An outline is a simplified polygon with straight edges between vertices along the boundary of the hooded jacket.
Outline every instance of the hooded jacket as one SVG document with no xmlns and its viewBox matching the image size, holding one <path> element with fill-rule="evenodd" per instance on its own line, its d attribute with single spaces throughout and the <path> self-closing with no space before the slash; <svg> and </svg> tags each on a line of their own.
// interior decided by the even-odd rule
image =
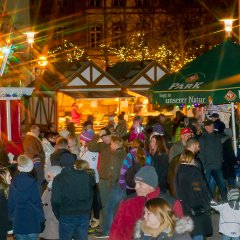
<svg viewBox="0 0 240 240">
<path fill-rule="evenodd" d="M 92 203 L 93 191 L 93 186 L 95 185 L 95 181 L 94 177 L 89 176 L 87 172 L 81 170 L 77 170 L 73 168 L 64 168 L 59 175 L 56 176 L 53 181 L 51 201 L 52 207 L 53 212 L 58 220 L 61 216 L 77 216 L 82 214 L 86 214 L 90 213 Z"/>
<path fill-rule="evenodd" d="M 41 233 L 41 224 L 45 222 L 42 204 L 40 195 L 40 191 L 38 183 L 36 178 L 33 177 L 28 173 L 21 172 L 15 176 L 11 183 L 9 191 L 8 208 L 8 213 L 9 219 L 13 224 L 13 230 L 14 234 L 22 234 Z"/>
<path fill-rule="evenodd" d="M 50 156 L 51 166 L 71 167 L 72 167 L 77 159 L 77 157 L 76 155 L 71 153 L 68 149 L 62 148 L 57 150 L 53 153 Z"/>
<path fill-rule="evenodd" d="M 193 221 L 188 217 L 183 217 L 185 218 L 177 219 L 176 223 L 175 230 L 172 236 L 168 236 L 168 234 L 167 232 L 163 232 L 161 233 L 156 237 L 149 236 L 145 235 L 144 234 L 141 228 L 142 222 L 143 221 L 138 221 L 135 227 L 133 239 L 136 240 L 190 240 L 192 239 L 189 233 L 193 230 Z"/>
</svg>

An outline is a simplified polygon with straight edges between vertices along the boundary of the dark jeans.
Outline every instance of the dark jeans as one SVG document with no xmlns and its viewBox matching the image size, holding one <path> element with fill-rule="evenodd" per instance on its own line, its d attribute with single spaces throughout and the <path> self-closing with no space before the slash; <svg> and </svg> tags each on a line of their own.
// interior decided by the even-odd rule
<svg viewBox="0 0 240 240">
<path fill-rule="evenodd" d="M 89 213 L 85 214 L 84 214 L 76 216 L 61 216 L 59 222 L 59 239 L 62 240 L 73 240 L 71 239 L 80 240 L 87 240 L 88 238 L 89 217 Z"/>
<path fill-rule="evenodd" d="M 104 216 L 103 227 L 103 233 L 107 235 L 109 234 L 110 228 L 113 221 L 114 214 L 120 202 L 126 195 L 125 191 L 120 188 L 121 187 L 116 186 L 111 188 L 108 200 L 105 208 L 106 212 Z"/>
<path fill-rule="evenodd" d="M 93 215 L 95 219 L 99 219 L 100 217 L 101 204 L 101 200 L 99 188 L 97 184 L 96 184 L 93 191 L 93 204 L 92 202 Z"/>
<path fill-rule="evenodd" d="M 227 188 L 226 183 L 223 177 L 223 173 L 221 168 L 217 169 L 207 169 L 205 174 L 206 178 L 207 181 L 209 185 L 211 190 L 212 190 L 211 185 L 211 176 L 213 177 L 219 189 L 221 195 L 222 201 L 227 201 Z"/>
<path fill-rule="evenodd" d="M 15 235 L 16 239 L 17 240 L 38 240 L 39 234 L 35 233 L 31 233 L 33 234 L 24 234 L 26 235 L 21 234 L 17 234 Z"/>
</svg>

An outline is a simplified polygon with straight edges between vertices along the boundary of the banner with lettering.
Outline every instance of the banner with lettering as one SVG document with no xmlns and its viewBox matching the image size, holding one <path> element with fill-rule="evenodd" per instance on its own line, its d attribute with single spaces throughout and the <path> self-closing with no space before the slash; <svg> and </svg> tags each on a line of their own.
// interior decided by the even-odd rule
<svg viewBox="0 0 240 240">
<path fill-rule="evenodd" d="M 233 102 L 240 102 L 240 46 L 230 40 L 226 40 L 226 41 L 207 52 L 191 62 L 178 71 L 164 76 L 149 90 L 153 104 L 195 104 L 193 103 L 204 104 L 212 103 L 215 104 L 221 104 Z"/>
</svg>

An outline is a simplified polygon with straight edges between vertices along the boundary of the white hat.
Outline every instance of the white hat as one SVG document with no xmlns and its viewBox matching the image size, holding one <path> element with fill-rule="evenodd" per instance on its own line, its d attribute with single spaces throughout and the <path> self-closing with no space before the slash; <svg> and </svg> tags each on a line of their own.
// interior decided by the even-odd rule
<svg viewBox="0 0 240 240">
<path fill-rule="evenodd" d="M 70 132 L 68 130 L 64 129 L 62 129 L 59 133 L 60 136 L 64 138 L 67 138 L 69 136 Z"/>
<path fill-rule="evenodd" d="M 17 160 L 18 164 L 18 170 L 21 172 L 31 172 L 33 168 L 33 164 L 32 160 L 25 155 L 20 155 Z"/>
</svg>

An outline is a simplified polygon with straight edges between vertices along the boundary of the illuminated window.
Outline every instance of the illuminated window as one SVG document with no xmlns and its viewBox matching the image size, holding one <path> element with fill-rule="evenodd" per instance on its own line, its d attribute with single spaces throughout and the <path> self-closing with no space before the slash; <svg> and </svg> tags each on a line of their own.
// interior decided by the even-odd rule
<svg viewBox="0 0 240 240">
<path fill-rule="evenodd" d="M 121 25 L 119 24 L 115 24 L 117 25 L 113 25 L 113 46 L 116 48 L 118 48 L 122 46 L 123 44 L 122 39 L 123 29 Z"/>
<path fill-rule="evenodd" d="M 101 5 L 101 0 L 89 0 L 89 6 L 92 7 L 100 7 Z"/>
<path fill-rule="evenodd" d="M 93 26 L 95 27 L 91 27 L 90 30 L 90 44 L 91 48 L 95 48 L 98 47 L 99 44 L 101 39 L 101 26 Z"/>
<path fill-rule="evenodd" d="M 124 0 L 113 0 L 113 7 L 123 7 L 124 5 Z"/>
</svg>

